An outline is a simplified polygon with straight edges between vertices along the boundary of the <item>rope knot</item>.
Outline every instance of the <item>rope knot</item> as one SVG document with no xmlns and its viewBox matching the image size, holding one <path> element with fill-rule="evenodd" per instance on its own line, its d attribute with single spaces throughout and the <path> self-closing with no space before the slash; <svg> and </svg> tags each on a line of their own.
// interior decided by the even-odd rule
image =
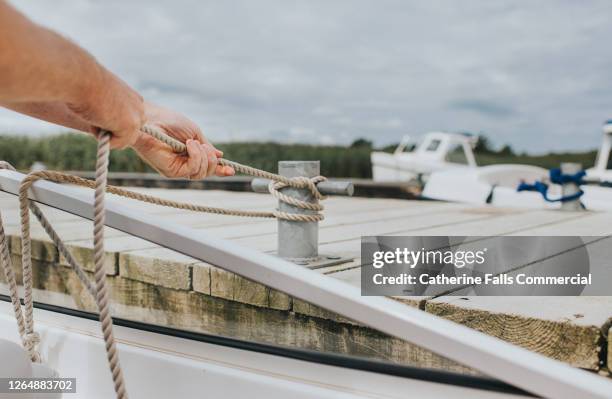
<svg viewBox="0 0 612 399">
<path fill-rule="evenodd" d="M 277 210 L 273 213 L 277 218 L 285 220 L 303 222 L 317 222 L 323 220 L 324 216 L 320 213 L 325 208 L 318 202 L 327 198 L 320 193 L 316 185 L 318 183 L 327 180 L 324 176 L 316 176 L 311 178 L 305 177 L 296 177 L 285 179 L 281 181 L 277 180 L 269 183 L 268 189 L 271 195 L 280 201 L 298 208 L 312 211 L 312 214 L 300 214 L 285 212 Z M 308 189 L 314 199 L 313 202 L 302 200 L 283 194 L 280 190 L 287 187 L 302 189 Z"/>
<path fill-rule="evenodd" d="M 323 176 L 316 176 L 311 178 L 300 176 L 291 178 L 286 185 L 295 188 L 309 189 L 315 199 L 320 200 L 324 200 L 326 197 L 321 194 L 318 189 L 316 185 L 318 183 L 327 180 L 327 178 Z"/>
<path fill-rule="evenodd" d="M 25 333 L 23 337 L 23 342 L 25 347 L 29 354 L 32 361 L 37 363 L 41 361 L 41 357 L 37 349 L 38 345 L 40 342 L 40 337 L 37 332 Z"/>
</svg>

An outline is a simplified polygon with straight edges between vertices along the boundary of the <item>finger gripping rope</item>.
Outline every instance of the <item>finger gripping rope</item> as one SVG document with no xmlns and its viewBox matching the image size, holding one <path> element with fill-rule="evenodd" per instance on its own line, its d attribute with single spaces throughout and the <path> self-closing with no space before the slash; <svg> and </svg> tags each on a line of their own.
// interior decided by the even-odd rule
<svg viewBox="0 0 612 399">
<path fill-rule="evenodd" d="M 323 220 L 322 212 L 324 207 L 317 203 L 302 201 L 290 197 L 279 192 L 282 188 L 289 187 L 311 190 L 313 197 L 316 201 L 326 199 L 317 189 L 316 184 L 327 179 L 322 176 L 317 176 L 312 178 L 302 177 L 298 177 L 290 178 L 251 167 L 232 161 L 220 158 L 219 165 L 232 167 L 235 171 L 256 177 L 272 180 L 272 183 L 268 186 L 270 194 L 279 200 L 299 208 L 315 211 L 316 213 L 311 215 L 295 214 L 286 212 L 276 211 L 271 213 L 271 217 L 275 217 L 280 219 L 303 222 L 315 222 Z M 142 129 L 143 132 L 170 146 L 175 152 L 180 153 L 186 152 L 186 145 L 167 135 L 160 130 L 150 125 L 145 125 Z M 250 216 L 237 211 L 233 215 L 244 216 Z"/>
<path fill-rule="evenodd" d="M 127 393 L 114 338 L 108 291 L 104 265 L 104 234 L 105 217 L 104 196 L 106 192 L 149 203 L 181 209 L 227 215 L 251 217 L 276 218 L 299 222 L 317 222 L 323 219 L 323 206 L 317 202 L 326 198 L 318 191 L 316 184 L 325 180 L 324 176 L 289 178 L 220 158 L 218 164 L 232 167 L 238 172 L 271 180 L 269 187 L 270 194 L 279 200 L 292 206 L 314 212 L 310 214 L 297 214 L 279 211 L 268 212 L 236 210 L 196 205 L 158 198 L 107 185 L 108 161 L 110 150 L 110 132 L 101 132 L 99 136 L 95 177 L 93 181 L 55 171 L 39 171 L 28 174 L 21 183 L 19 192 L 21 227 L 22 258 L 25 312 L 22 308 L 18 293 L 18 287 L 13 269 L 7 240 L 0 215 L 0 262 L 7 282 L 22 344 L 33 362 L 41 362 L 41 357 L 36 349 L 41 337 L 34 331 L 33 312 L 33 278 L 29 212 L 31 211 L 39 221 L 62 255 L 73 269 L 86 289 L 96 299 L 109 365 L 113 380 L 117 398 L 127 399 Z M 60 183 L 68 183 L 95 189 L 94 204 L 94 284 L 74 258 L 37 205 L 28 199 L 29 188 L 40 178 Z M 186 151 L 185 145 L 151 126 L 143 126 L 143 131 L 168 145 L 176 152 L 181 153 Z M 305 189 L 311 192 L 313 202 L 304 201 L 288 196 L 280 191 L 287 187 Z M 0 160 L 0 169 L 16 170 L 9 164 Z"/>
</svg>

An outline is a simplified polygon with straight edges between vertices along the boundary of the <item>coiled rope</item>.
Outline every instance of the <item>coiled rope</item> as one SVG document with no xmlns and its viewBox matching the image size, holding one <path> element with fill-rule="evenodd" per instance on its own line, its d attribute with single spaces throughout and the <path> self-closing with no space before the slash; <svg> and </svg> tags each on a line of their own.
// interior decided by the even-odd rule
<svg viewBox="0 0 612 399">
<path fill-rule="evenodd" d="M 41 357 L 37 349 L 40 338 L 34 330 L 33 313 L 33 277 L 29 211 L 33 213 L 87 290 L 95 298 L 98 309 L 107 356 L 117 398 L 127 399 L 127 393 L 115 341 L 110 310 L 109 292 L 106 283 L 104 263 L 105 253 L 104 248 L 105 196 L 106 192 L 149 203 L 187 210 L 237 216 L 272 218 L 278 218 L 298 222 L 317 222 L 323 219 L 323 206 L 317 202 L 326 198 L 317 189 L 316 184 L 326 179 L 322 176 L 289 178 L 224 159 L 219 159 L 219 164 L 232 167 L 238 172 L 271 180 L 269 187 L 269 193 L 279 200 L 299 208 L 311 210 L 317 213 L 306 215 L 277 211 L 267 212 L 237 210 L 196 205 L 163 199 L 107 185 L 111 133 L 101 131 L 98 137 L 98 144 L 95 177 L 93 181 L 55 171 L 39 171 L 30 173 L 22 181 L 19 192 L 20 207 L 24 303 L 25 311 L 22 310 L 7 240 L 0 215 L 0 259 L 7 283 L 22 343 L 33 362 L 41 362 Z M 94 285 L 67 248 L 37 205 L 29 200 L 28 193 L 31 186 L 39 179 L 49 180 L 59 183 L 69 183 L 94 189 L 94 216 L 93 221 L 94 261 L 95 266 Z M 144 126 L 141 130 L 170 146 L 178 154 L 186 151 L 185 145 L 151 126 Z M 312 195 L 314 202 L 301 201 L 283 194 L 280 190 L 286 187 L 308 189 Z M 9 164 L 0 160 L 0 169 L 16 170 Z"/>
</svg>

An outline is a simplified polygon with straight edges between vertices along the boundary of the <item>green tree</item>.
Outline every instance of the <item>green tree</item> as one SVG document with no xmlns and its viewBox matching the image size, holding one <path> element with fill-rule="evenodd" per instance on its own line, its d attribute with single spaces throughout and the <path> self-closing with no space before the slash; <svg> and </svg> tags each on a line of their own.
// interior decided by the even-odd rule
<svg viewBox="0 0 612 399">
<path fill-rule="evenodd" d="M 482 134 L 478 134 L 478 141 L 474 149 L 475 153 L 485 153 L 489 154 L 494 152 L 491 143 L 489 139 L 486 135 Z"/>
<path fill-rule="evenodd" d="M 515 155 L 510 145 L 506 144 L 505 145 L 501 147 L 501 148 L 497 153 L 502 156 L 513 156 Z"/>
<path fill-rule="evenodd" d="M 363 147 L 372 148 L 373 144 L 372 141 L 362 138 L 358 138 L 350 144 L 350 148 L 358 148 Z"/>
</svg>

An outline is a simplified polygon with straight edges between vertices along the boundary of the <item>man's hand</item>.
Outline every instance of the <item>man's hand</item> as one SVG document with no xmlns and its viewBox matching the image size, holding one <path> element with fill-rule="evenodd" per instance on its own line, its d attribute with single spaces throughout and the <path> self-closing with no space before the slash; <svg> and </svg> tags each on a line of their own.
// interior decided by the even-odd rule
<svg viewBox="0 0 612 399">
<path fill-rule="evenodd" d="M 167 177 L 184 177 L 192 179 L 201 179 L 211 175 L 224 176 L 231 176 L 235 173 L 232 167 L 218 165 L 218 160 L 223 154 L 207 141 L 196 124 L 181 114 L 154 105 L 149 103 L 145 103 L 145 115 L 146 123 L 160 129 L 170 136 L 186 144 L 188 154 L 176 154 L 171 147 L 144 133 L 141 133 L 133 147 L 144 160 L 161 174 Z"/>
</svg>

